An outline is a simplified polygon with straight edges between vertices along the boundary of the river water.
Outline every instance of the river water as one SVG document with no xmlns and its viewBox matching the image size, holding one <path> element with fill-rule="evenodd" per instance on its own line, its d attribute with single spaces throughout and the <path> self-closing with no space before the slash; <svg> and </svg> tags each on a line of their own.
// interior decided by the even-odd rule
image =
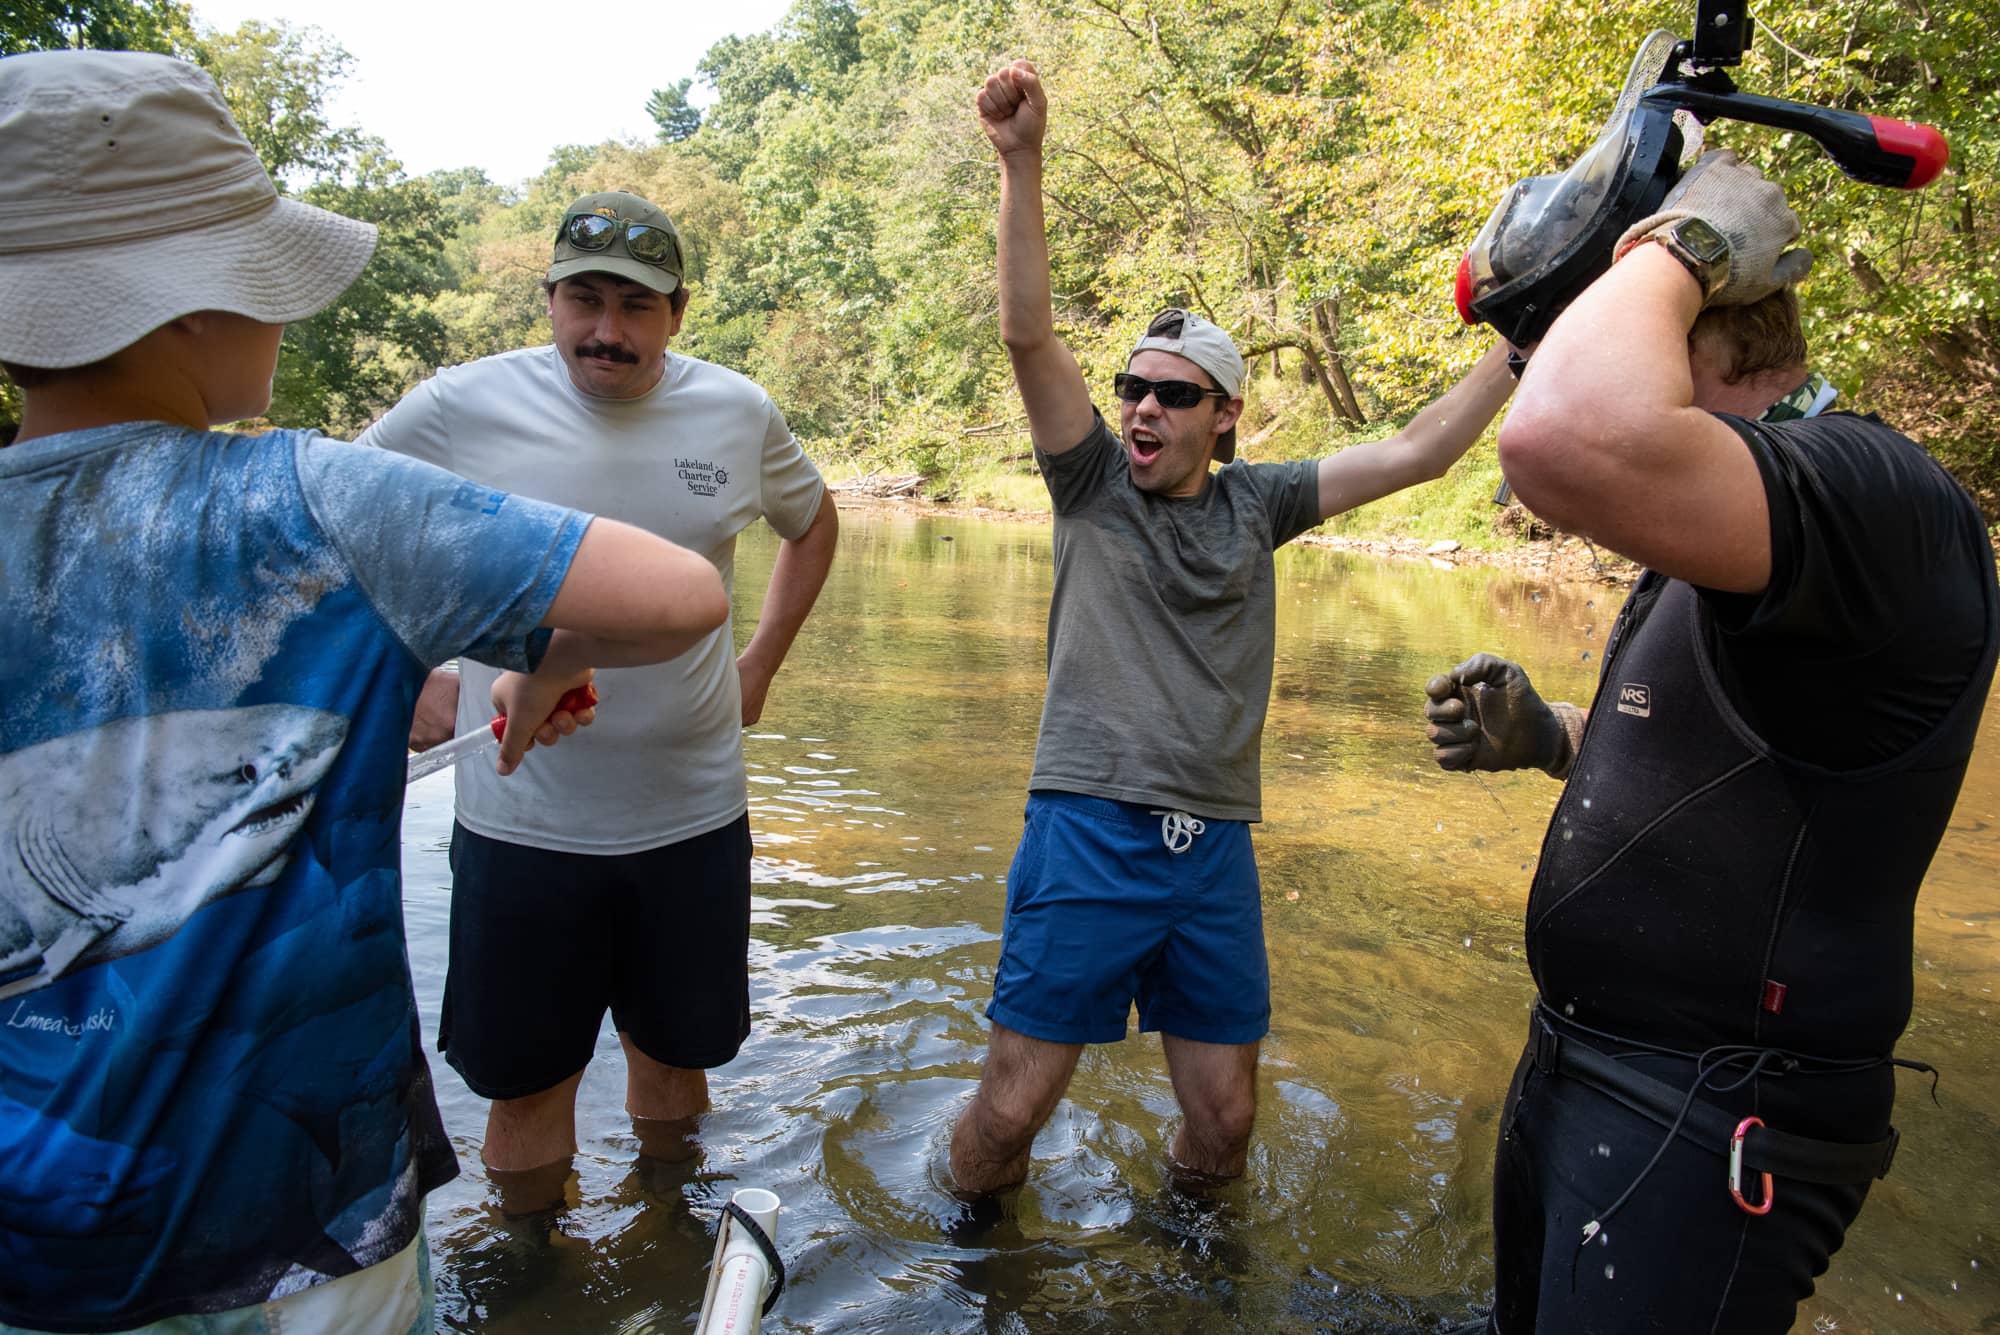
<svg viewBox="0 0 2000 1335">
<path fill-rule="evenodd" d="M 1278 553 L 1278 663 L 1264 746 L 1265 821 L 1257 831 L 1275 1009 L 1260 1076 L 1258 1127 L 1245 1179 L 1201 1201 L 1169 1188 L 1161 1155 L 1176 1116 L 1156 1036 L 1087 1049 L 1068 1096 L 1036 1143 L 1031 1178 L 998 1219 L 972 1229 L 936 1182 L 950 1125 L 979 1072 L 1005 892 L 1039 717 L 1051 561 L 1047 526 L 849 511 L 830 583 L 746 745 L 755 849 L 751 1037 L 737 1061 L 715 1073 L 697 1156 L 677 1164 L 642 1156 L 624 1105 L 617 1037 L 607 1027 L 580 1092 L 579 1149 L 561 1208 L 511 1215 L 479 1166 L 485 1107 L 439 1058 L 432 1065 L 464 1173 L 429 1199 L 428 1220 L 444 1329 L 641 1332 L 689 1330 L 701 1301 L 716 1209 L 736 1187 L 765 1186 L 784 1199 L 779 1241 L 790 1281 L 765 1329 L 798 1332 L 1435 1331 L 1490 1297 L 1490 1171 L 1496 1121 L 1533 995 L 1520 945 L 1525 890 L 1557 786 L 1538 774 L 1475 777 L 1438 772 L 1420 735 L 1424 678 L 1483 648 L 1521 660 L 1547 698 L 1586 701 L 1621 590 L 1533 585 L 1505 572 L 1383 563 L 1295 545 Z M 1936 1105 L 1918 1077 L 1900 1078 L 1901 1149 L 1797 1329 L 1895 1333 L 2000 1331 L 1999 1104 L 2000 708 L 1989 708 L 1975 765 L 1917 908 L 1915 1017 L 1899 1051 L 1944 1071 Z M 410 790 L 405 831 L 406 919 L 426 1039 L 434 1039 L 446 951 L 451 780 L 438 776 Z M 776 546 L 760 528 L 742 540 L 737 581 L 747 636 Z"/>
</svg>

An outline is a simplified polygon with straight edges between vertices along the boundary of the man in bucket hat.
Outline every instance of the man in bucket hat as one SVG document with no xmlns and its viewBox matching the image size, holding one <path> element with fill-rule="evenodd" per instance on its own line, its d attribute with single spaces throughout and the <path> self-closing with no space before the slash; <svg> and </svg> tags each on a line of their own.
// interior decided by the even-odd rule
<svg viewBox="0 0 2000 1335">
<path fill-rule="evenodd" d="M 1260 819 L 1259 742 L 1272 682 L 1275 623 L 1273 549 L 1330 516 L 1442 473 L 1476 441 L 1512 389 L 1500 344 L 1462 382 L 1397 435 L 1313 463 L 1209 465 L 1234 456 L 1245 363 L 1224 330 L 1178 308 L 1154 316 L 1114 383 L 1121 410 L 1116 436 L 1100 420 L 1076 360 L 1054 333 L 1040 184 L 1047 100 L 1032 65 L 1017 61 L 987 79 L 976 106 L 1001 162 L 999 257 L 1000 322 L 1055 513 L 1056 580 L 1049 625 L 1049 679 L 1021 845 L 1008 878 L 1004 937 L 988 1013 L 993 1033 L 979 1089 L 957 1124 L 950 1157 L 956 1187 L 977 1194 L 1023 1180 L 1033 1137 L 1062 1096 L 1085 1044 L 1122 1040 L 1136 998 L 1141 1030 L 1159 1030 L 1183 1120 L 1169 1149 L 1173 1164 L 1203 1178 L 1240 1175 L 1255 1114 L 1255 1069 L 1269 1017 L 1269 985 L 1249 824 Z"/>
<path fill-rule="evenodd" d="M 0 454 L 0 638 L 0 1015 L 0 1330 L 276 1330 L 405 1332 L 432 1328 L 421 1201 L 456 1171 L 421 1049 L 402 933 L 398 836 L 410 711 L 428 666 L 464 653 L 508 667 L 492 697 L 509 716 L 500 768 L 588 719 L 551 711 L 591 665 L 658 661 L 721 623 L 725 596 L 708 563 L 653 536 L 309 433 L 226 434 L 209 429 L 265 410 L 283 325 L 331 304 L 368 259 L 372 227 L 280 198 L 205 72 L 161 55 L 59 51 L 0 59 L 0 363 L 26 394 L 19 438 Z"/>
<path fill-rule="evenodd" d="M 544 285 L 554 342 L 445 370 L 413 391 L 360 439 L 550 500 L 615 516 L 703 552 L 731 583 L 736 535 L 762 517 L 782 539 L 755 632 L 739 656 L 727 624 L 675 664 L 606 674 L 600 686 L 615 703 L 583 747 L 568 748 L 502 786 L 463 768 L 457 775 L 450 960 L 438 1044 L 470 1087 L 492 1101 L 482 1154 L 508 1210 L 531 1208 L 559 1196 L 576 1143 L 575 1094 L 609 1009 L 627 1060 L 627 1105 L 649 1156 L 686 1158 L 696 1117 L 708 1106 L 706 1070 L 731 1061 L 747 1036 L 751 845 L 741 730 L 759 719 L 771 682 L 823 585 L 838 537 L 834 503 L 767 393 L 736 372 L 671 350 L 689 302 L 682 239 L 664 210 L 629 192 L 582 196 L 563 213 Z M 464 693 L 450 674 L 437 674 L 418 716 L 441 715 L 418 746 L 446 736 L 454 705 L 460 729 L 476 721 L 492 670 L 468 663 Z"/>
</svg>

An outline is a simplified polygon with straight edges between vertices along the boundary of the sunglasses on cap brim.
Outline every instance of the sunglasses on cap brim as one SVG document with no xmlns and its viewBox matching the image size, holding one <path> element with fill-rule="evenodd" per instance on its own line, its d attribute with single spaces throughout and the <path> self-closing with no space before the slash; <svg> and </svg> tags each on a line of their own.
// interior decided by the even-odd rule
<svg viewBox="0 0 2000 1335">
<path fill-rule="evenodd" d="M 594 214 L 579 214 L 564 220 L 558 238 L 578 251 L 593 252 L 604 250 L 622 232 L 626 251 L 634 258 L 646 264 L 662 267 L 678 267 L 680 256 L 677 242 L 672 232 L 662 227 Z"/>
<path fill-rule="evenodd" d="M 1161 406 L 1170 409 L 1184 409 L 1194 407 L 1206 396 L 1226 401 L 1232 396 L 1218 389 L 1211 389 L 1186 380 L 1153 381 L 1128 372 L 1120 372 L 1114 378 L 1114 390 L 1118 398 L 1126 402 L 1138 404 L 1151 393 Z"/>
</svg>

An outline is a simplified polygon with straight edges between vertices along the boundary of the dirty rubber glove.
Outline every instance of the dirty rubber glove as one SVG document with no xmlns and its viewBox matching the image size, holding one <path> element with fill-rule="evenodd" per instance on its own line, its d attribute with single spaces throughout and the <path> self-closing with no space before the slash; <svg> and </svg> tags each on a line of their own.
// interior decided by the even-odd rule
<svg viewBox="0 0 2000 1335">
<path fill-rule="evenodd" d="M 1436 762 L 1444 769 L 1495 771 L 1538 767 L 1558 779 L 1567 778 L 1581 734 L 1585 712 L 1570 704 L 1548 704 L 1537 694 L 1524 670 L 1509 660 L 1482 652 L 1447 673 L 1435 676 L 1426 684 L 1426 735 L 1435 747 Z"/>
<path fill-rule="evenodd" d="M 1613 253 L 1619 257 L 1664 226 L 1683 218 L 1700 217 L 1729 243 L 1728 275 L 1725 283 L 1704 302 L 1706 306 L 1745 306 L 1803 278 L 1812 267 L 1813 253 L 1803 248 L 1786 249 L 1800 234 L 1801 226 L 1778 185 L 1764 179 L 1756 168 L 1742 164 L 1734 152 L 1723 150 L 1703 154 L 1664 198 L 1660 211 L 1631 225 L 1622 235 Z"/>
</svg>

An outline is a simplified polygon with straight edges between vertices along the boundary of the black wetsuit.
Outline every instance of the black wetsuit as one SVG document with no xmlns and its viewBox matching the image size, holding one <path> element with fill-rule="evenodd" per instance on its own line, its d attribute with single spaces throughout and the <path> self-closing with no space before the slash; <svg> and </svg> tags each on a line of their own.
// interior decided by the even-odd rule
<svg viewBox="0 0 2000 1335">
<path fill-rule="evenodd" d="M 1867 1180 L 1822 1185 L 1779 1177 L 1770 1214 L 1750 1216 L 1728 1193 L 1724 1143 L 1695 1145 L 1552 1059 L 1560 1043 L 1583 1043 L 1684 1093 L 1694 1087 L 1701 1054 L 1737 1048 L 1698 1092 L 1734 1120 L 1753 1113 L 1785 1133 L 1843 1144 L 1884 1141 L 1894 1092 L 1889 1055 L 1910 1014 L 1913 900 L 1954 804 L 1992 676 L 2000 616 L 1993 555 L 1977 507 L 1920 448 L 1873 419 L 1843 414 L 1778 424 L 1729 421 L 1757 458 L 1772 511 L 1772 580 L 1760 596 L 1722 595 L 1648 573 L 1633 591 L 1612 633 L 1579 757 L 1547 834 L 1528 909 L 1527 951 L 1544 1002 L 1504 1113 L 1496 1168 L 1497 1330 L 1503 1335 L 1601 1335 L 1644 1331 L 1754 1335 L 1786 1331 L 1867 1194 Z"/>
</svg>

